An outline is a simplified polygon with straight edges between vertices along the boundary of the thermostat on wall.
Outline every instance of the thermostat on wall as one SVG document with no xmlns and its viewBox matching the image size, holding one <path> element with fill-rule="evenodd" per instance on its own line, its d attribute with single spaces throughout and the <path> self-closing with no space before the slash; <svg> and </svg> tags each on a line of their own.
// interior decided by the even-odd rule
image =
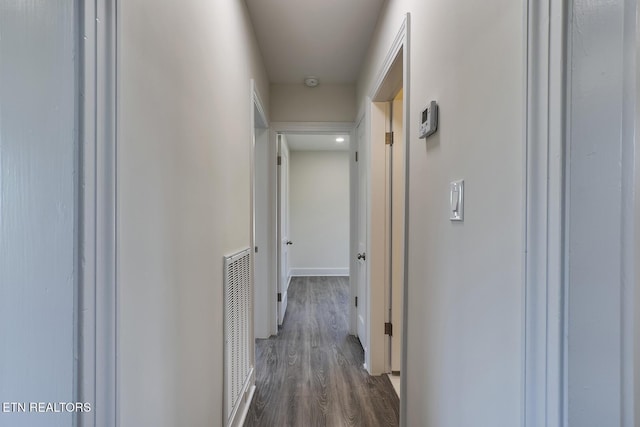
<svg viewBox="0 0 640 427">
<path fill-rule="evenodd" d="M 438 118 L 438 106 L 436 101 L 431 101 L 425 108 L 421 113 L 421 116 L 419 132 L 419 138 L 425 138 L 431 135 L 436 132 L 437 128 Z"/>
</svg>

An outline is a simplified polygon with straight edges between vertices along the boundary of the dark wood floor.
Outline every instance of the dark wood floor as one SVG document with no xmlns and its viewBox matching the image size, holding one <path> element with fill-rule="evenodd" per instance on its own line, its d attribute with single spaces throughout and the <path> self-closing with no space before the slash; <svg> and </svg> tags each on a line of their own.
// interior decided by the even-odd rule
<svg viewBox="0 0 640 427">
<path fill-rule="evenodd" d="M 373 427 L 398 425 L 399 400 L 387 376 L 371 377 L 363 368 L 363 351 L 358 339 L 349 334 L 349 300 L 348 279 L 344 277 L 310 277 L 306 278 L 293 278 L 289 288 L 288 307 L 283 326 L 278 337 L 257 341 L 256 391 L 244 427 L 258 426 L 271 427 L 330 427 L 353 426 Z"/>
</svg>

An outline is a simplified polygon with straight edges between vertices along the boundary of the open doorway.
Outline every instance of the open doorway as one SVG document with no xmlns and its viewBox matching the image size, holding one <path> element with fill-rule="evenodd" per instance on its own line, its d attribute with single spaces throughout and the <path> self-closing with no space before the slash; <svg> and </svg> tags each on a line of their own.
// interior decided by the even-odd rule
<svg viewBox="0 0 640 427">
<path fill-rule="evenodd" d="M 363 162 L 357 165 L 359 179 L 357 220 L 358 224 L 358 251 L 355 255 L 358 261 L 358 298 L 363 300 L 363 309 L 358 311 L 358 334 L 365 349 L 365 367 L 372 375 L 387 374 L 397 393 L 401 395 L 401 379 L 403 354 L 404 312 L 406 220 L 407 139 L 405 133 L 406 111 L 405 60 L 404 49 L 402 41 L 390 53 L 387 61 L 381 69 L 375 88 L 370 97 L 363 118 L 356 128 L 358 151 Z"/>
<path fill-rule="evenodd" d="M 349 175 L 349 135 L 344 133 L 332 134 L 315 134 L 289 133 L 282 136 L 286 141 L 288 149 L 285 174 L 285 158 L 282 159 L 281 174 L 288 177 L 287 194 L 283 193 L 282 199 L 288 201 L 288 212 L 282 217 L 287 219 L 289 242 L 295 241 L 295 245 L 289 245 L 288 262 L 290 275 L 294 277 L 325 276 L 349 276 L 349 202 L 350 198 Z"/>
<path fill-rule="evenodd" d="M 277 264 L 282 271 L 278 276 L 284 286 L 280 290 L 286 294 L 283 318 L 277 335 L 256 342 L 256 392 L 245 425 L 343 425 L 354 419 L 362 420 L 363 425 L 398 425 L 398 399 L 385 376 L 370 377 L 363 368 L 363 353 L 360 343 L 353 333 L 353 293 L 350 278 L 351 227 L 353 155 L 350 145 L 352 140 L 351 124 L 343 124 L 345 131 L 277 131 L 279 124 L 273 123 L 274 139 L 279 147 L 278 173 L 279 177 L 277 202 L 280 207 L 277 242 L 280 247 L 280 259 Z"/>
<path fill-rule="evenodd" d="M 402 90 L 400 89 L 381 96 L 371 103 L 371 130 L 370 163 L 371 171 L 370 256 L 371 260 L 370 271 L 371 302 L 370 320 L 374 329 L 371 336 L 371 373 L 394 373 L 397 377 L 400 373 L 400 360 L 401 346 L 404 249 L 404 190 L 405 186 L 402 135 L 403 131 L 402 110 Z"/>
<path fill-rule="evenodd" d="M 339 233 L 340 238 L 347 238 L 346 248 L 342 248 L 346 262 L 335 262 L 327 258 L 327 254 L 335 255 L 336 240 L 331 247 L 328 243 L 330 233 L 319 236 L 313 234 L 323 227 L 308 227 L 320 208 L 305 212 L 306 204 L 298 202 L 315 195 L 314 201 L 323 193 L 312 189 L 297 191 L 298 185 L 293 186 L 295 192 L 293 226 L 301 237 L 299 245 L 294 246 L 291 228 L 290 172 L 291 156 L 304 159 L 314 152 L 320 153 L 315 158 L 321 158 L 332 152 L 340 152 L 347 157 L 352 123 L 273 123 L 269 125 L 257 92 L 252 99 L 253 117 L 252 214 L 252 241 L 254 259 L 253 326 L 255 339 L 264 339 L 277 335 L 286 315 L 289 284 L 293 276 L 349 276 L 349 197 L 341 206 L 345 213 L 347 225 Z M 334 176 L 332 171 L 304 179 L 314 181 L 318 188 L 325 189 Z M 349 168 L 345 176 L 341 176 L 341 187 L 348 196 L 350 187 Z M 335 202 L 330 202 L 325 208 L 335 209 Z M 315 170 L 302 166 L 303 171 Z M 350 300 L 354 294 L 349 287 Z M 293 151 L 288 148 L 291 140 Z M 299 167 L 293 173 L 299 175 Z M 331 220 L 328 225 L 336 225 Z M 333 145 L 327 146 L 326 141 Z"/>
<path fill-rule="evenodd" d="M 341 277 L 346 291 L 350 293 L 349 284 L 349 210 L 350 206 L 349 163 L 349 135 L 345 133 L 282 132 L 277 134 L 278 154 L 278 171 L 277 200 L 278 284 L 277 307 L 279 328 L 283 326 L 289 301 L 289 287 L 292 282 L 311 282 L 303 278 Z"/>
<path fill-rule="evenodd" d="M 352 128 L 352 123 L 272 123 L 270 137 L 275 157 L 274 187 L 271 194 L 275 215 L 272 227 L 274 231 L 274 263 L 275 275 L 273 300 L 269 299 L 277 326 L 273 334 L 277 334 L 285 321 L 288 309 L 290 284 L 298 278 L 311 277 L 343 277 L 348 284 L 349 299 L 354 298 L 349 279 L 350 221 L 350 185 L 349 146 Z M 352 313 L 348 310 L 349 330 L 353 329 L 351 318 Z"/>
<path fill-rule="evenodd" d="M 385 234 L 386 242 L 385 246 L 386 250 L 387 280 L 385 292 L 385 308 L 388 314 L 385 330 L 387 340 L 386 347 L 387 357 L 386 366 L 389 377 L 398 395 L 400 394 L 400 382 L 403 308 L 404 252 L 404 204 L 405 176 L 402 138 L 403 132 L 403 92 L 401 87 L 391 101 L 384 101 L 378 104 L 385 112 L 384 120 L 388 129 L 385 133 L 385 161 L 386 205 L 385 216 L 386 230 Z"/>
</svg>

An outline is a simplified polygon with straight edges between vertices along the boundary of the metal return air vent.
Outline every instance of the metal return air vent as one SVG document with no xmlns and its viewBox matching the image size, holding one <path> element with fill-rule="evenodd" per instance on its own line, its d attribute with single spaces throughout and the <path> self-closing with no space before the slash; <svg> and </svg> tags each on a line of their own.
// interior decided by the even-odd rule
<svg viewBox="0 0 640 427">
<path fill-rule="evenodd" d="M 251 365 L 250 325 L 252 301 L 251 288 L 251 266 L 250 247 L 233 255 L 225 257 L 224 262 L 224 330 L 225 360 L 224 364 L 225 398 L 225 418 L 227 426 L 232 424 L 244 396 L 249 387 L 253 369 Z"/>
</svg>

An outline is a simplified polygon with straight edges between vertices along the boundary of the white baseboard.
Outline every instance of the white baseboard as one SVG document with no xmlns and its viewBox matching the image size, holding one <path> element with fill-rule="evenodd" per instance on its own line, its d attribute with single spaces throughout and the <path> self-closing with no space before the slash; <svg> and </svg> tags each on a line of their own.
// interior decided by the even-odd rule
<svg viewBox="0 0 640 427">
<path fill-rule="evenodd" d="M 256 386 L 252 385 L 248 391 L 248 396 L 245 403 L 244 407 L 240 415 L 239 420 L 238 426 L 243 426 L 244 424 L 253 399 L 256 388 Z"/>
<path fill-rule="evenodd" d="M 292 268 L 290 271 L 292 276 L 302 277 L 307 276 L 349 276 L 349 267 L 345 268 Z"/>
</svg>

